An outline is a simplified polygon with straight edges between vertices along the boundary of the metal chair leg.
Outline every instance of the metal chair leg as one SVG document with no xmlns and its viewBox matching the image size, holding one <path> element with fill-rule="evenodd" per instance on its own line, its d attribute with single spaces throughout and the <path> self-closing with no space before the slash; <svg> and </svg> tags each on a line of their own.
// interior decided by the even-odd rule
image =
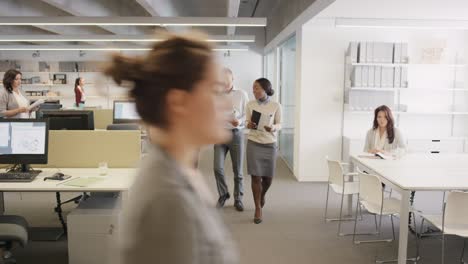
<svg viewBox="0 0 468 264">
<path fill-rule="evenodd" d="M 356 244 L 367 243 L 372 243 L 391 242 L 395 239 L 389 239 L 363 240 L 358 241 L 353 238 L 353 242 Z M 376 224 L 376 228 L 377 228 L 375 233 L 370 233 L 362 234 L 364 233 L 358 234 L 354 234 L 357 235 L 380 235 L 381 233 L 381 226 L 382 216 L 380 216 L 380 223 L 377 227 L 377 217 L 378 216 L 374 215 L 375 222 Z"/>
<path fill-rule="evenodd" d="M 374 217 L 376 232 L 378 232 L 379 231 L 377 221 L 377 215 L 374 215 Z"/>
<path fill-rule="evenodd" d="M 326 203 L 324 219 L 325 219 L 325 222 L 342 221 L 354 221 L 354 218 L 341 218 L 343 217 L 337 218 L 327 218 L 328 211 L 329 197 L 329 193 L 330 187 L 328 184 L 327 192 Z"/>
<path fill-rule="evenodd" d="M 411 261 L 416 264 L 420 259 L 419 250 L 418 237 L 416 233 L 416 257 L 412 258 L 407 258 L 407 261 Z M 375 262 L 380 264 L 387 263 L 394 263 L 399 261 L 397 259 L 393 259 L 391 260 L 376 260 Z M 415 215 L 414 213 L 410 213 L 413 214 L 413 217 L 415 228 L 416 231 L 417 229 L 415 217 Z M 395 237 L 394 238 L 395 240 Z"/>
<path fill-rule="evenodd" d="M 356 232 L 357 224 L 357 220 L 358 214 L 356 213 L 355 220 L 354 228 L 353 233 L 353 243 L 355 243 Z M 358 209 L 359 211 L 359 193 L 358 195 L 356 205 L 356 212 L 357 212 Z M 361 211 L 362 213 L 362 208 Z"/>
<path fill-rule="evenodd" d="M 327 186 L 327 193 L 326 200 L 325 211 L 324 220 L 327 221 L 328 204 L 329 198 L 329 193 L 330 187 L 328 183 Z"/>
<path fill-rule="evenodd" d="M 419 238 L 417 233 L 415 231 L 415 237 L 416 241 L 415 239 L 416 245 L 416 260 L 414 262 L 415 264 L 419 261 L 420 257 L 419 246 Z M 417 225 L 416 216 L 413 211 L 412 216 L 413 214 L 414 228 L 416 231 L 417 229 Z"/>
<path fill-rule="evenodd" d="M 444 264 L 445 262 L 445 235 L 446 234 L 442 233 L 442 247 L 441 260 L 441 264 Z"/>
<path fill-rule="evenodd" d="M 464 260 L 464 255 L 466 244 L 466 240 L 464 237 L 463 241 L 464 239 L 463 250 L 462 248 L 462 253 L 460 261 L 460 263 L 465 263 Z"/>
<path fill-rule="evenodd" d="M 395 230 L 393 216 L 392 214 L 390 217 L 391 218 L 391 222 L 392 230 L 393 239 L 394 241 L 396 237 L 395 233 Z"/>
<path fill-rule="evenodd" d="M 343 210 L 344 196 L 344 191 L 341 195 L 341 202 L 340 209 L 339 220 L 340 218 L 338 225 L 338 231 L 337 235 L 340 236 L 341 231 L 342 215 Z"/>
</svg>

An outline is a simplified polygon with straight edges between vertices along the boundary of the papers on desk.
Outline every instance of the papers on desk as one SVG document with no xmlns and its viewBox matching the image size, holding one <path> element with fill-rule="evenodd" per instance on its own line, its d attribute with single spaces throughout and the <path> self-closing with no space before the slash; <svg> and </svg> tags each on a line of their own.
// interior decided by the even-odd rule
<svg viewBox="0 0 468 264">
<path fill-rule="evenodd" d="M 62 184 L 67 186 L 82 187 L 88 187 L 88 186 L 103 180 L 103 178 L 96 177 L 92 177 L 82 178 L 78 177 L 78 178 L 73 179 Z"/>
<path fill-rule="evenodd" d="M 31 110 L 39 106 L 45 102 L 45 100 L 43 99 L 39 99 L 37 100 L 32 104 L 28 106 L 28 110 Z"/>
<path fill-rule="evenodd" d="M 359 158 L 376 159 L 392 160 L 395 158 L 392 156 L 390 156 L 380 152 L 379 152 L 375 154 L 366 154 L 358 155 Z"/>
</svg>

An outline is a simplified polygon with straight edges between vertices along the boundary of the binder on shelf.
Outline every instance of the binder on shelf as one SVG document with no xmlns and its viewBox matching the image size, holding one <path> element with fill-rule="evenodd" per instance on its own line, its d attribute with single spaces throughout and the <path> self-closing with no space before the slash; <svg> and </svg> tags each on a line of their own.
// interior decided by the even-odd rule
<svg viewBox="0 0 468 264">
<path fill-rule="evenodd" d="M 358 61 L 358 53 L 359 43 L 357 42 L 350 42 L 348 47 L 347 54 L 350 58 L 351 59 L 351 63 L 357 63 Z"/>
<path fill-rule="evenodd" d="M 374 86 L 377 87 L 381 87 L 381 81 L 382 67 L 380 66 L 376 66 L 374 69 Z"/>
<path fill-rule="evenodd" d="M 367 52 L 366 49 L 366 42 L 360 42 L 359 47 L 359 63 L 365 63 L 367 62 L 366 57 Z"/>
<path fill-rule="evenodd" d="M 368 86 L 371 87 L 375 87 L 375 68 L 377 67 L 373 66 L 369 66 L 368 69 Z"/>
<path fill-rule="evenodd" d="M 403 68 L 399 67 L 395 67 L 394 70 L 394 79 L 393 77 L 394 82 L 393 87 L 398 88 L 402 87 L 401 86 L 401 69 Z"/>
<path fill-rule="evenodd" d="M 393 43 L 384 43 L 385 51 L 384 63 L 392 63 L 393 61 Z"/>
<path fill-rule="evenodd" d="M 401 63 L 401 43 L 394 43 L 394 48 L 393 59 L 393 63 L 397 64 L 400 63 Z"/>
<path fill-rule="evenodd" d="M 405 88 L 409 87 L 408 86 L 408 69 L 404 67 L 402 67 L 401 70 L 401 74 L 400 87 Z"/>
<path fill-rule="evenodd" d="M 387 78 L 388 82 L 388 87 L 393 87 L 394 83 L 394 75 L 395 67 L 391 67 L 389 68 L 388 69 L 387 74 L 388 74 Z"/>
<path fill-rule="evenodd" d="M 383 43 L 381 42 L 376 42 L 374 45 L 374 51 L 375 61 L 378 63 L 383 63 L 384 61 L 384 50 Z"/>
<path fill-rule="evenodd" d="M 400 63 L 407 63 L 409 62 L 408 53 L 408 44 L 406 43 L 401 43 L 401 50 Z"/>
<path fill-rule="evenodd" d="M 381 86 L 379 87 L 386 88 L 387 86 L 387 82 L 386 78 L 387 76 L 386 71 L 389 69 L 385 67 L 381 67 Z"/>
<path fill-rule="evenodd" d="M 362 69 L 361 71 L 362 66 L 355 66 L 353 71 L 352 78 L 352 86 L 355 87 L 361 87 L 362 85 Z"/>
<path fill-rule="evenodd" d="M 366 42 L 366 62 L 371 63 L 375 62 L 373 56 L 373 49 L 374 43 L 372 42 Z"/>
<path fill-rule="evenodd" d="M 382 67 L 382 72 L 381 87 L 386 88 L 393 86 L 393 68 L 389 67 Z"/>
<path fill-rule="evenodd" d="M 369 72 L 369 66 L 362 66 L 362 78 L 361 76 L 362 87 L 368 87 L 369 85 L 368 86 Z"/>
</svg>

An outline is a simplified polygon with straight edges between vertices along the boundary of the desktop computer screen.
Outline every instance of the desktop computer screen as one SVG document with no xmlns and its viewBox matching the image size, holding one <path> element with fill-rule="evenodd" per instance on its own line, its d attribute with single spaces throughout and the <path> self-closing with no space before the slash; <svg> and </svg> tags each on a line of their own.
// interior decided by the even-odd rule
<svg viewBox="0 0 468 264">
<path fill-rule="evenodd" d="M 44 120 L 18 119 L 0 119 L 0 164 L 47 164 L 48 150 L 48 123 Z"/>
<path fill-rule="evenodd" d="M 114 124 L 123 123 L 138 123 L 141 118 L 138 114 L 136 109 L 136 105 L 134 101 L 114 101 L 113 116 L 113 122 Z"/>
<path fill-rule="evenodd" d="M 78 110 L 39 110 L 39 117 L 49 120 L 49 126 L 50 130 L 94 130 L 94 111 Z"/>
</svg>

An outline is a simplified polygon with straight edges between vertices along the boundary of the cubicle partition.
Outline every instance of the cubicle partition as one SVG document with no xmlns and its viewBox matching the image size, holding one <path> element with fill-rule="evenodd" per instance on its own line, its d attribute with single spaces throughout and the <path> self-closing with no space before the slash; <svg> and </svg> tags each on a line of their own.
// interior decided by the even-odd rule
<svg viewBox="0 0 468 264">
<path fill-rule="evenodd" d="M 113 122 L 113 110 L 111 109 L 93 109 L 94 115 L 95 129 L 106 129 L 108 125 L 112 124 Z"/>
<path fill-rule="evenodd" d="M 92 131 L 80 130 L 51 130 L 49 133 L 49 153 L 48 164 L 43 167 L 72 168 L 97 168 L 100 162 L 106 162 L 109 168 L 132 168 L 137 166 L 140 159 L 141 151 L 141 138 L 140 131 L 114 131 L 98 130 Z"/>
</svg>

